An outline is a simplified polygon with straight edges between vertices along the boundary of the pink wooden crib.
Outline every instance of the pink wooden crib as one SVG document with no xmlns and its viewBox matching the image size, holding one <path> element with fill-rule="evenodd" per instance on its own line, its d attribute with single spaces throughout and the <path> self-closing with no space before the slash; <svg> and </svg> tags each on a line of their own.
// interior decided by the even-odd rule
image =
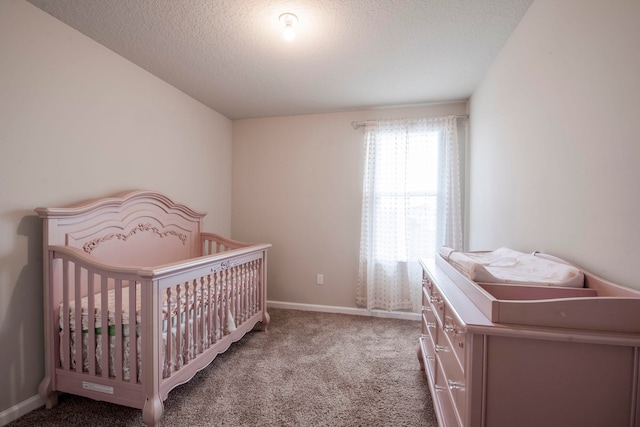
<svg viewBox="0 0 640 427">
<path fill-rule="evenodd" d="M 266 310 L 267 251 L 271 244 L 249 244 L 234 241 L 199 231 L 204 214 L 172 201 L 164 195 L 149 191 L 136 191 L 65 208 L 37 208 L 36 212 L 43 218 L 44 248 L 45 376 L 38 390 L 48 409 L 56 405 L 59 391 L 142 409 L 144 422 L 151 427 L 158 424 L 163 412 L 163 402 L 173 388 L 186 382 L 260 322 L 263 330 L 267 328 L 269 316 Z"/>
</svg>

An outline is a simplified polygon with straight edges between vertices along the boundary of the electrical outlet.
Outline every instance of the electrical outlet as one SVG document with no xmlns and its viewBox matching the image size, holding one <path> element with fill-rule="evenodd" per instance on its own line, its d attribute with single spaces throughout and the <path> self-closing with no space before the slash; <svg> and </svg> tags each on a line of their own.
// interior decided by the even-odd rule
<svg viewBox="0 0 640 427">
<path fill-rule="evenodd" d="M 318 285 L 322 285 L 324 283 L 324 279 L 323 274 L 317 274 L 317 279 L 316 284 Z"/>
</svg>

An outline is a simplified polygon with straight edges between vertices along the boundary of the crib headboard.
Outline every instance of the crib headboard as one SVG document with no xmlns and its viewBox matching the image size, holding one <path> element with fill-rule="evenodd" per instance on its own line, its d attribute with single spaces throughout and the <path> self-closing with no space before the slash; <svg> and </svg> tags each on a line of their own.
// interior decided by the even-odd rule
<svg viewBox="0 0 640 427">
<path fill-rule="evenodd" d="M 201 220 L 206 214 L 174 202 L 165 195 L 151 191 L 130 191 L 106 198 L 98 199 L 65 208 L 37 208 L 36 212 L 43 219 L 45 251 L 50 245 L 65 245 L 77 248 L 108 263 L 132 266 L 155 266 L 200 256 L 202 252 L 200 237 Z"/>
</svg>

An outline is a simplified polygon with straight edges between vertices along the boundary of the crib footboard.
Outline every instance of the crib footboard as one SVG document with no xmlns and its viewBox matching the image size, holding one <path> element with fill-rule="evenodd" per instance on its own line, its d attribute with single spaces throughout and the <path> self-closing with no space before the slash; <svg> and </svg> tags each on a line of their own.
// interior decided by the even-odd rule
<svg viewBox="0 0 640 427">
<path fill-rule="evenodd" d="M 250 331 L 260 322 L 263 330 L 267 329 L 269 318 L 266 308 L 266 247 L 250 246 L 245 248 L 230 250 L 203 258 L 204 264 L 192 263 L 186 271 L 157 269 L 149 274 L 153 277 L 153 288 L 159 291 L 158 299 L 165 302 L 157 325 L 163 325 L 164 345 L 158 349 L 161 355 L 162 377 L 160 388 L 161 400 L 166 399 L 168 392 L 176 386 L 187 381 L 197 372 L 208 365 L 216 355 L 225 351 L 233 343 Z"/>
<path fill-rule="evenodd" d="M 169 264 L 155 268 L 121 267 L 103 264 L 79 250 L 66 246 L 53 246 L 48 249 L 45 319 L 46 374 L 39 391 L 49 407 L 56 405 L 56 393 L 62 391 L 142 409 L 146 425 L 156 425 L 162 414 L 163 402 L 174 387 L 187 381 L 259 323 L 266 329 L 269 319 L 266 309 L 266 261 L 268 245 L 217 244 L 213 235 L 202 236 L 206 255 L 186 261 Z"/>
</svg>

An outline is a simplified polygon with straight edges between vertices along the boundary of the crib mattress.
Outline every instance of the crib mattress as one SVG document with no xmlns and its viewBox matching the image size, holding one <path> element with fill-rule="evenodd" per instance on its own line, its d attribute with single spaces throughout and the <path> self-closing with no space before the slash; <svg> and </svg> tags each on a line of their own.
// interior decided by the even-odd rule
<svg viewBox="0 0 640 427">
<path fill-rule="evenodd" d="M 576 267 L 570 265 L 503 247 L 489 252 L 466 252 L 455 251 L 450 248 L 444 247 L 439 252 L 445 260 L 465 276 L 471 280 L 482 283 L 497 283 L 580 288 L 584 287 L 584 273 Z"/>
<path fill-rule="evenodd" d="M 195 306 L 206 307 L 207 295 L 202 293 L 198 287 L 195 297 L 183 293 L 181 294 L 179 303 L 175 292 L 171 295 L 170 302 L 171 312 L 169 317 L 174 317 L 177 313 L 179 304 L 181 313 L 185 313 Z M 114 335 L 115 329 L 116 297 L 114 288 L 107 292 L 107 324 L 110 335 Z M 101 333 L 102 323 L 104 312 L 102 308 L 102 293 L 97 293 L 93 295 L 93 302 L 96 332 Z M 128 330 L 130 314 L 129 293 L 128 289 L 124 288 L 121 295 L 122 307 L 118 310 L 122 315 L 122 324 L 125 330 Z M 81 299 L 81 323 L 83 332 L 88 329 L 89 315 L 89 296 L 86 296 Z M 141 297 L 140 286 L 136 286 L 136 303 L 135 324 L 138 325 L 141 319 Z M 69 318 L 71 331 L 75 331 L 76 322 L 75 318 L 76 314 L 76 302 L 73 300 L 69 302 Z M 166 293 L 162 292 L 163 299 L 162 308 L 163 318 L 166 318 L 169 308 L 169 299 Z M 64 329 L 64 305 L 60 302 L 59 309 L 59 318 L 60 328 Z M 194 304 L 194 299 L 198 302 Z"/>
<path fill-rule="evenodd" d="M 105 331 L 108 335 L 109 355 L 109 376 L 115 376 L 116 328 L 115 324 L 116 302 L 115 290 L 111 289 L 107 293 L 108 308 L 107 313 L 107 327 L 103 329 L 102 293 L 93 294 L 94 306 L 94 329 L 96 337 L 95 344 L 96 370 L 99 375 L 102 371 L 102 342 L 100 338 Z M 167 295 L 163 293 L 163 300 L 162 309 L 164 321 L 162 328 L 162 346 L 161 363 L 164 364 L 164 355 L 167 343 L 167 336 L 171 336 L 172 346 L 172 360 L 186 355 L 176 355 L 176 341 L 177 337 L 176 318 L 178 311 L 176 294 L 171 296 L 171 312 L 169 316 L 170 322 L 166 321 L 169 307 Z M 126 289 L 122 294 L 122 307 L 120 311 L 122 313 L 123 375 L 125 380 L 129 380 L 129 346 L 130 334 L 129 321 L 130 317 L 129 308 L 129 293 Z M 81 312 L 82 338 L 81 347 L 83 355 L 83 371 L 88 372 L 89 364 L 88 358 L 89 296 L 81 298 Z M 75 338 L 76 320 L 76 306 L 75 301 L 70 301 L 68 310 L 70 334 L 69 339 L 71 368 L 75 368 L 77 347 Z M 192 318 L 187 319 L 186 315 L 193 306 L 193 295 L 187 303 L 187 296 L 183 294 L 180 299 L 180 310 L 183 322 L 181 328 L 183 339 L 192 339 L 191 333 L 193 322 Z M 137 372 L 141 373 L 141 356 L 139 325 L 141 320 L 140 315 L 140 286 L 137 286 L 136 295 L 135 335 L 137 351 Z M 236 330 L 236 323 L 230 309 L 227 308 L 226 318 L 227 318 L 226 330 L 230 332 Z M 61 302 L 59 309 L 60 338 L 64 337 L 64 306 Z M 205 309 L 205 314 L 208 309 L 207 304 L 199 304 L 203 300 L 199 289 L 196 294 L 197 305 Z M 197 312 L 195 316 L 198 332 L 202 333 L 199 320 L 202 313 Z M 60 353 L 61 361 L 64 361 L 64 353 L 61 346 Z M 216 331 L 216 337 L 220 339 L 222 331 Z M 216 315 L 217 321 L 220 322 L 220 316 Z M 189 358 L 193 358 L 194 354 L 189 354 Z M 168 327 L 169 322 L 172 326 Z"/>
</svg>

